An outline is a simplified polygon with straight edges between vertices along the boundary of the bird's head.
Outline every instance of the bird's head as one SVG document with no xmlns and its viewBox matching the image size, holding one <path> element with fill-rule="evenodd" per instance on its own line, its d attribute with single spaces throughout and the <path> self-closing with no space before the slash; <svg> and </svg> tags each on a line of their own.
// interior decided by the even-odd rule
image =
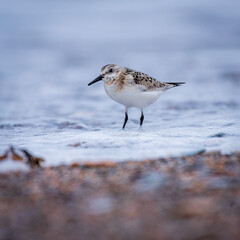
<svg viewBox="0 0 240 240">
<path fill-rule="evenodd" d="M 103 82 L 108 82 L 116 79 L 119 75 L 120 74 L 124 71 L 124 68 L 121 67 L 117 65 L 113 64 L 109 64 L 104 66 L 101 68 L 101 74 L 94 80 L 87 85 L 89 86 L 101 80 L 105 81 Z"/>
</svg>

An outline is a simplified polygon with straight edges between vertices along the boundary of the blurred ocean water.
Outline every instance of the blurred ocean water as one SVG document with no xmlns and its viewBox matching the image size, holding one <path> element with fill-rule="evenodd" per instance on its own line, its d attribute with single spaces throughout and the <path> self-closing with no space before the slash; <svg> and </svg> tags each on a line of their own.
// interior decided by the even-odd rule
<svg viewBox="0 0 240 240">
<path fill-rule="evenodd" d="M 185 0 L 173 1 L 102 1 L 44 1 L 2 1 L 0 8 L 0 149 L 1 153 L 10 145 L 26 148 L 47 160 L 47 164 L 52 165 L 80 160 L 117 160 L 140 159 L 163 156 L 189 154 L 202 150 L 218 150 L 228 153 L 239 150 L 240 144 L 240 0 L 224 1 L 189 1 Z M 128 123 L 124 132 L 121 128 L 124 118 L 124 108 L 107 97 L 101 83 L 88 87 L 87 83 L 99 75 L 100 68 L 107 63 L 113 63 L 142 71 L 162 81 L 186 81 L 185 85 L 168 91 L 154 104 L 145 109 L 145 122 L 141 130 L 138 125 L 140 113 L 137 109 L 130 110 Z"/>
</svg>

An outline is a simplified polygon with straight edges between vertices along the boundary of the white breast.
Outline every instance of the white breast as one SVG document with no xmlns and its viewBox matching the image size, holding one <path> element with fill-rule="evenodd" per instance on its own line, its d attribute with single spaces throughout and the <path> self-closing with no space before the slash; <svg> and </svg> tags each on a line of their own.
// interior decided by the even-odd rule
<svg viewBox="0 0 240 240">
<path fill-rule="evenodd" d="M 135 85 L 133 85 L 127 86 L 120 90 L 116 88 L 115 84 L 108 85 L 104 82 L 104 87 L 105 91 L 109 97 L 128 108 L 134 107 L 142 109 L 156 101 L 163 92 L 162 90 L 150 91 L 143 91 L 140 89 Z"/>
</svg>

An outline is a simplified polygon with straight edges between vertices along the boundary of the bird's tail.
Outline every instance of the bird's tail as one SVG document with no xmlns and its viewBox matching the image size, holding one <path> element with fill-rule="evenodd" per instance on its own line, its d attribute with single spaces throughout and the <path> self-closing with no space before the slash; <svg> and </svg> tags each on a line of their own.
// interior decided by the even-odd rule
<svg viewBox="0 0 240 240">
<path fill-rule="evenodd" d="M 172 85 L 172 87 L 180 86 L 181 85 L 186 83 L 184 82 L 164 82 L 167 84 Z"/>
</svg>

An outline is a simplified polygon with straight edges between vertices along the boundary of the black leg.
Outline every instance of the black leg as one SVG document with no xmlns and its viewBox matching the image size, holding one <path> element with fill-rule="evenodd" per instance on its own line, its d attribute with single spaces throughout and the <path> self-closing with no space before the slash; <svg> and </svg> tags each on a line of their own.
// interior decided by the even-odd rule
<svg viewBox="0 0 240 240">
<path fill-rule="evenodd" d="M 126 111 L 125 114 L 125 118 L 124 123 L 122 128 L 124 129 L 126 124 L 128 120 L 128 115 Z"/>
<path fill-rule="evenodd" d="M 141 111 L 140 124 L 140 126 L 142 126 L 144 118 L 144 116 L 143 111 Z"/>
</svg>

